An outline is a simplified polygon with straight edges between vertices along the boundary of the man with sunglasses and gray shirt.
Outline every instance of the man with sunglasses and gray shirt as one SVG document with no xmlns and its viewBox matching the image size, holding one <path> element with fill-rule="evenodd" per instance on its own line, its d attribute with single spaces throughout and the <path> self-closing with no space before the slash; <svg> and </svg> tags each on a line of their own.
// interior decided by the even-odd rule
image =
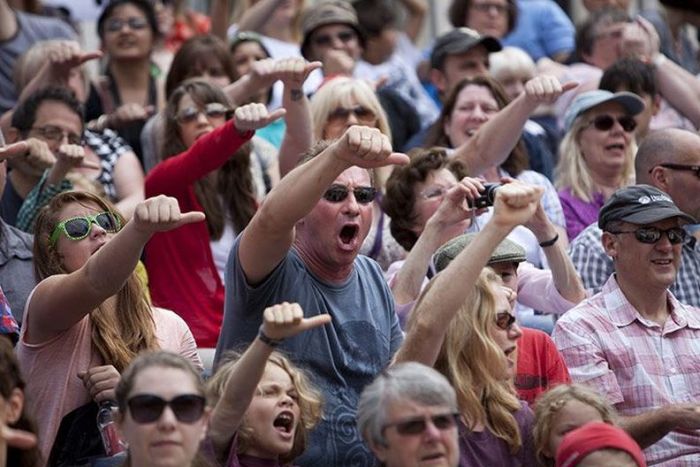
<svg viewBox="0 0 700 467">
<path fill-rule="evenodd" d="M 700 219 L 700 141 L 700 136 L 692 132 L 678 129 L 666 129 L 652 132 L 643 140 L 638 150 L 635 160 L 636 182 L 653 186 L 667 193 L 677 207 L 683 212 L 696 219 Z M 573 263 L 583 282 L 585 288 L 596 294 L 613 272 L 613 261 L 604 251 L 601 240 L 602 233 L 597 224 L 592 224 L 583 230 L 570 245 L 569 252 Z M 700 308 L 700 247 L 698 225 L 684 225 L 687 232 L 695 236 L 683 245 L 681 262 L 675 282 L 670 286 L 670 290 L 679 301 Z"/>
<path fill-rule="evenodd" d="M 696 222 L 693 218 L 680 210 L 666 193 L 649 185 L 633 185 L 619 190 L 610 197 L 599 213 L 598 225 L 602 231 L 602 244 L 606 254 L 612 258 L 615 270 L 599 293 L 565 313 L 556 324 L 553 337 L 568 367 L 573 381 L 588 385 L 600 392 L 619 411 L 621 424 L 641 446 L 650 446 L 644 451 L 649 465 L 673 461 L 680 465 L 696 465 L 700 460 L 700 397 L 700 309 L 680 303 L 668 289 L 675 279 L 680 264 L 682 247 L 691 238 L 682 225 Z"/>
</svg>

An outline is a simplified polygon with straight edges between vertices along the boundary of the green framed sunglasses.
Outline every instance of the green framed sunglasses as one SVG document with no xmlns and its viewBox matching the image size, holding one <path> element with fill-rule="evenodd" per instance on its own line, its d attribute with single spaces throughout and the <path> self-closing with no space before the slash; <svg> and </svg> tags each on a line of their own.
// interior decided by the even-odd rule
<svg viewBox="0 0 700 467">
<path fill-rule="evenodd" d="M 68 238 L 75 241 L 84 239 L 89 235 L 93 224 L 96 224 L 109 233 L 115 233 L 119 231 L 121 227 L 121 223 L 118 217 L 112 212 L 107 211 L 92 215 L 73 217 L 60 222 L 54 229 L 50 237 L 50 242 L 53 247 L 56 243 L 61 232 Z"/>
</svg>

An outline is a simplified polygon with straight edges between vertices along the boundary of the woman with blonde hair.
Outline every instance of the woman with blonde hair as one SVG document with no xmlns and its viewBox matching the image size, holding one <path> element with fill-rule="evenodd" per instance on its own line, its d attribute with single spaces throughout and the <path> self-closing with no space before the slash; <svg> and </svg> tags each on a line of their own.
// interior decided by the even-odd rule
<svg viewBox="0 0 700 467">
<path fill-rule="evenodd" d="M 565 434 L 589 422 L 604 422 L 615 426 L 617 415 L 615 409 L 599 394 L 592 389 L 580 384 L 568 384 L 555 387 L 539 397 L 535 406 L 535 424 L 533 433 L 536 456 L 541 465 L 553 466 L 557 449 Z"/>
<path fill-rule="evenodd" d="M 293 364 L 287 356 L 273 349 L 284 339 L 331 321 L 330 315 L 324 314 L 305 319 L 299 304 L 284 303 L 267 308 L 263 314 L 263 321 L 258 336 L 242 355 L 230 354 L 220 366 L 208 383 L 208 391 L 213 407 L 209 437 L 213 455 L 219 463 L 227 467 L 234 467 L 242 465 L 289 465 L 304 452 L 309 433 L 321 417 L 321 394 L 311 383 L 307 374 Z"/>
<path fill-rule="evenodd" d="M 132 219 L 127 225 L 111 204 L 92 194 L 84 192 L 66 192 L 58 195 L 40 212 L 36 225 L 34 251 L 35 274 L 39 283 L 28 298 L 17 353 L 19 362 L 28 383 L 26 391 L 31 413 L 39 416 L 39 446 L 43 456 L 47 458 L 63 416 L 93 401 L 114 400 L 114 390 L 120 374 L 141 351 L 163 348 L 179 353 L 201 368 L 193 337 L 184 322 L 171 311 L 152 307 L 147 298 L 145 286 L 134 271 L 145 244 L 155 232 L 170 230 L 191 222 L 202 222 L 204 214 L 196 212 L 182 214 L 175 199 L 162 196 L 145 200 L 137 205 Z"/>
<path fill-rule="evenodd" d="M 522 335 L 512 312 L 510 291 L 502 286 L 498 277 L 490 268 L 484 268 L 493 250 L 515 226 L 527 221 L 536 211 L 543 189 L 514 182 L 497 189 L 493 216 L 474 239 L 430 284 L 420 299 L 409 320 L 407 336 L 395 359 L 399 362 L 413 360 L 432 366 L 445 375 L 455 389 L 461 418 L 460 441 L 461 465 L 536 465 L 531 435 L 533 416 L 526 403 L 519 401 L 511 382 L 516 366 L 516 341 Z"/>
<path fill-rule="evenodd" d="M 565 125 L 566 133 L 560 145 L 559 161 L 555 171 L 555 183 L 566 221 L 566 228 L 569 240 L 573 240 L 584 228 L 597 220 L 599 210 L 612 193 L 621 188 L 634 182 L 634 156 L 637 147 L 634 136 L 636 122 L 633 117 L 644 109 L 644 102 L 637 95 L 627 92 L 612 93 L 604 90 L 594 90 L 579 94 L 569 107 L 565 116 Z"/>
</svg>

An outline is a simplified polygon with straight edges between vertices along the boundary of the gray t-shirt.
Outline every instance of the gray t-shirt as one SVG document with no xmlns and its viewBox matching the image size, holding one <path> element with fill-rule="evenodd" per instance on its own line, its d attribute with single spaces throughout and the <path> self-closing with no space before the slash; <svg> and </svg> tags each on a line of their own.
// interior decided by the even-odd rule
<svg viewBox="0 0 700 467">
<path fill-rule="evenodd" d="M 65 23 L 59 19 L 39 16 L 15 11 L 18 24 L 18 30 L 15 36 L 5 41 L 0 41 L 0 115 L 15 106 L 17 99 L 17 95 L 13 81 L 13 70 L 16 60 L 34 44 L 39 41 L 53 39 L 67 39 L 78 40 L 75 32 Z"/>
<path fill-rule="evenodd" d="M 262 313 L 266 307 L 285 301 L 300 303 L 307 317 L 328 312 L 332 317 L 331 323 L 285 340 L 280 347 L 296 364 L 308 370 L 316 385 L 321 389 L 324 399 L 323 419 L 310 436 L 305 454 L 295 462 L 302 466 L 374 466 L 373 456 L 362 441 L 356 427 L 356 410 L 361 390 L 380 372 L 387 366 L 403 339 L 395 311 L 393 298 L 377 263 L 367 257 L 359 256 L 355 259 L 355 266 L 345 284 L 331 285 L 320 280 L 309 271 L 294 249 L 290 249 L 286 257 L 262 283 L 254 287 L 248 286 L 238 258 L 239 237 L 232 248 L 226 270 L 226 297 L 224 319 L 216 353 L 216 362 L 225 350 L 243 347 L 254 340 L 262 321 Z"/>
<path fill-rule="evenodd" d="M 0 217 L 0 287 L 7 298 L 15 320 L 21 325 L 27 297 L 36 285 L 32 259 L 33 236 L 8 225 Z"/>
</svg>

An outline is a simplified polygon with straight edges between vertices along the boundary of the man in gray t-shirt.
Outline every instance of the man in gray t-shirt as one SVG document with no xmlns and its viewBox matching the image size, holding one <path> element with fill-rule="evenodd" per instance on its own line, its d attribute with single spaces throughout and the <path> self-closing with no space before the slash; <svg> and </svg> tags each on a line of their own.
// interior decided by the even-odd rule
<svg viewBox="0 0 700 467">
<path fill-rule="evenodd" d="M 406 155 L 393 153 L 388 139 L 376 129 L 352 126 L 338 140 L 324 148 L 317 147 L 320 153 L 285 176 L 270 193 L 260 209 L 234 244 L 226 270 L 226 302 L 223 325 L 217 349 L 216 361 L 225 350 L 248 344 L 256 337 L 265 307 L 284 301 L 300 303 L 307 317 L 326 312 L 332 316 L 331 323 L 286 340 L 280 347 L 297 364 L 308 369 L 314 381 L 322 391 L 325 403 L 323 420 L 310 436 L 304 456 L 295 462 L 303 466 L 337 465 L 368 466 L 373 464 L 373 457 L 365 447 L 356 429 L 355 412 L 361 390 L 390 362 L 402 339 L 391 293 L 376 262 L 357 253 L 371 225 L 372 203 L 375 193 L 368 168 L 408 162 Z"/>
<path fill-rule="evenodd" d="M 8 5 L 6 0 L 0 0 L 0 115 L 16 105 L 17 95 L 13 80 L 13 70 L 16 60 L 35 43 L 43 40 L 56 39 L 66 39 L 77 40 L 77 36 L 70 26 L 58 19 L 34 15 L 12 10 Z"/>
</svg>

